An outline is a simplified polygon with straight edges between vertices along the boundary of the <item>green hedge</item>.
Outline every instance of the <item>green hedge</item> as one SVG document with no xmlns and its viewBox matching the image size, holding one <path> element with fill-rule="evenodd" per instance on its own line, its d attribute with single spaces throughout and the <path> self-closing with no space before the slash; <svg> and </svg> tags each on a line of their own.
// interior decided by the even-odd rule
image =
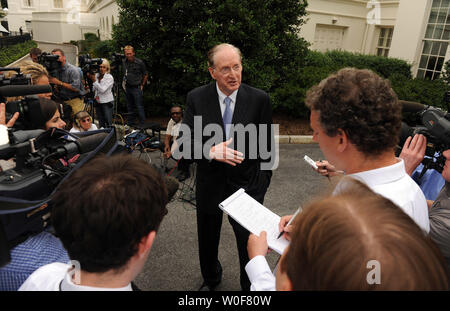
<svg viewBox="0 0 450 311">
<path fill-rule="evenodd" d="M 419 102 L 424 104 L 436 106 L 448 109 L 445 105 L 443 98 L 446 91 L 450 90 L 449 85 L 442 80 L 436 80 L 432 81 L 419 79 L 413 79 L 411 73 L 411 65 L 404 61 L 399 59 L 389 58 L 380 56 L 366 55 L 348 52 L 334 51 L 323 53 L 315 51 L 309 51 L 305 59 L 305 66 L 296 71 L 295 76 L 290 83 L 272 93 L 272 102 L 276 103 L 273 108 L 276 111 L 306 118 L 309 112 L 304 103 L 307 90 L 331 74 L 345 67 L 352 67 L 362 69 L 370 69 L 385 78 L 390 80 L 391 84 L 399 99 Z"/>
<path fill-rule="evenodd" d="M 19 59 L 25 55 L 28 54 L 31 48 L 37 47 L 37 43 L 31 40 L 23 43 L 18 44 L 10 46 L 7 48 L 3 48 L 0 52 L 0 67 L 3 67 Z"/>
</svg>

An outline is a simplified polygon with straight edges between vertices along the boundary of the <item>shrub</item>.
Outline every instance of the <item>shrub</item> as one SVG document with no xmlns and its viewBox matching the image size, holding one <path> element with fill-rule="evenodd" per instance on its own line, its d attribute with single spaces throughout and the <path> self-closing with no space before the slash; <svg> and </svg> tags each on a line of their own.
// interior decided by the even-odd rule
<svg viewBox="0 0 450 311">
<path fill-rule="evenodd" d="M 0 67 L 3 67 L 19 59 L 29 53 L 30 49 L 36 47 L 37 47 L 37 43 L 31 40 L 18 44 L 9 46 L 8 48 L 5 48 L 0 51 Z"/>
</svg>

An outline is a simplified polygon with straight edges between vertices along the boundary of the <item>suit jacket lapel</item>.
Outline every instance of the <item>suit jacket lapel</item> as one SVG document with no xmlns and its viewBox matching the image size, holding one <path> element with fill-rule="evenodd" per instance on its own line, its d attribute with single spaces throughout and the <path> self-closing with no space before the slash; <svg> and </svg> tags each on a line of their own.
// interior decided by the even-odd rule
<svg viewBox="0 0 450 311">
<path fill-rule="evenodd" d="M 216 83 L 214 82 L 215 83 L 211 83 L 208 89 L 208 96 L 205 98 L 208 98 L 208 102 L 207 106 L 208 114 L 212 119 L 214 123 L 219 124 L 222 128 L 224 130 L 223 120 L 221 111 L 218 99 L 218 95 L 216 87 Z"/>
<path fill-rule="evenodd" d="M 248 95 L 245 89 L 241 85 L 237 94 L 235 106 L 233 114 L 232 124 L 238 124 L 240 123 L 244 125 L 246 124 L 246 102 Z"/>
</svg>

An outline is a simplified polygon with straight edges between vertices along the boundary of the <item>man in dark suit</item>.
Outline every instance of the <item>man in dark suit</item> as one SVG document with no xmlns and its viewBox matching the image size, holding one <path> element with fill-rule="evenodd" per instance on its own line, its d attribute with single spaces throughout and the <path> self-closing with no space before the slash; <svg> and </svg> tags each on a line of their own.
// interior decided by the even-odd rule
<svg viewBox="0 0 450 311">
<path fill-rule="evenodd" d="M 192 151 L 191 155 L 197 162 L 196 198 L 197 202 L 197 223 L 201 272 L 204 280 L 201 290 L 213 290 L 221 282 L 222 268 L 218 258 L 218 248 L 223 214 L 218 204 L 242 187 L 250 195 L 262 204 L 273 172 L 262 164 L 272 161 L 271 155 L 263 154 L 263 150 L 271 152 L 274 141 L 272 129 L 272 112 L 269 96 L 263 91 L 241 83 L 242 72 L 241 53 L 239 49 L 229 44 L 221 44 L 212 48 L 208 54 L 209 73 L 216 82 L 196 88 L 188 93 L 186 109 L 183 122 L 189 129 L 189 135 L 180 130 L 180 136 L 188 135 Z M 229 217 L 229 221 L 235 233 L 240 263 L 240 283 L 243 290 L 250 290 L 250 282 L 245 271 L 245 266 L 249 260 L 246 248 L 249 232 Z M 208 126 L 214 126 L 220 133 L 204 129 Z M 260 131 L 265 126 L 266 132 Z M 215 141 L 214 146 L 210 141 Z"/>
</svg>

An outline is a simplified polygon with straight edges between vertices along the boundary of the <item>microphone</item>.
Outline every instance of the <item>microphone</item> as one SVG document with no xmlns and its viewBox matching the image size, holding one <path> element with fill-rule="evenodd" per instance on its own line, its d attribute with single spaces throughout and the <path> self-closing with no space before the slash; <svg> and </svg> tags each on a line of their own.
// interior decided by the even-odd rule
<svg viewBox="0 0 450 311">
<path fill-rule="evenodd" d="M 9 85 L 1 87 L 0 88 L 0 97 L 9 97 L 22 96 L 38 94 L 43 93 L 51 93 L 52 89 L 50 85 Z"/>
<path fill-rule="evenodd" d="M 424 105 L 420 103 L 410 101 L 400 100 L 399 101 L 399 102 L 402 106 L 402 111 L 405 112 L 419 112 L 424 110 L 427 106 Z"/>
</svg>

